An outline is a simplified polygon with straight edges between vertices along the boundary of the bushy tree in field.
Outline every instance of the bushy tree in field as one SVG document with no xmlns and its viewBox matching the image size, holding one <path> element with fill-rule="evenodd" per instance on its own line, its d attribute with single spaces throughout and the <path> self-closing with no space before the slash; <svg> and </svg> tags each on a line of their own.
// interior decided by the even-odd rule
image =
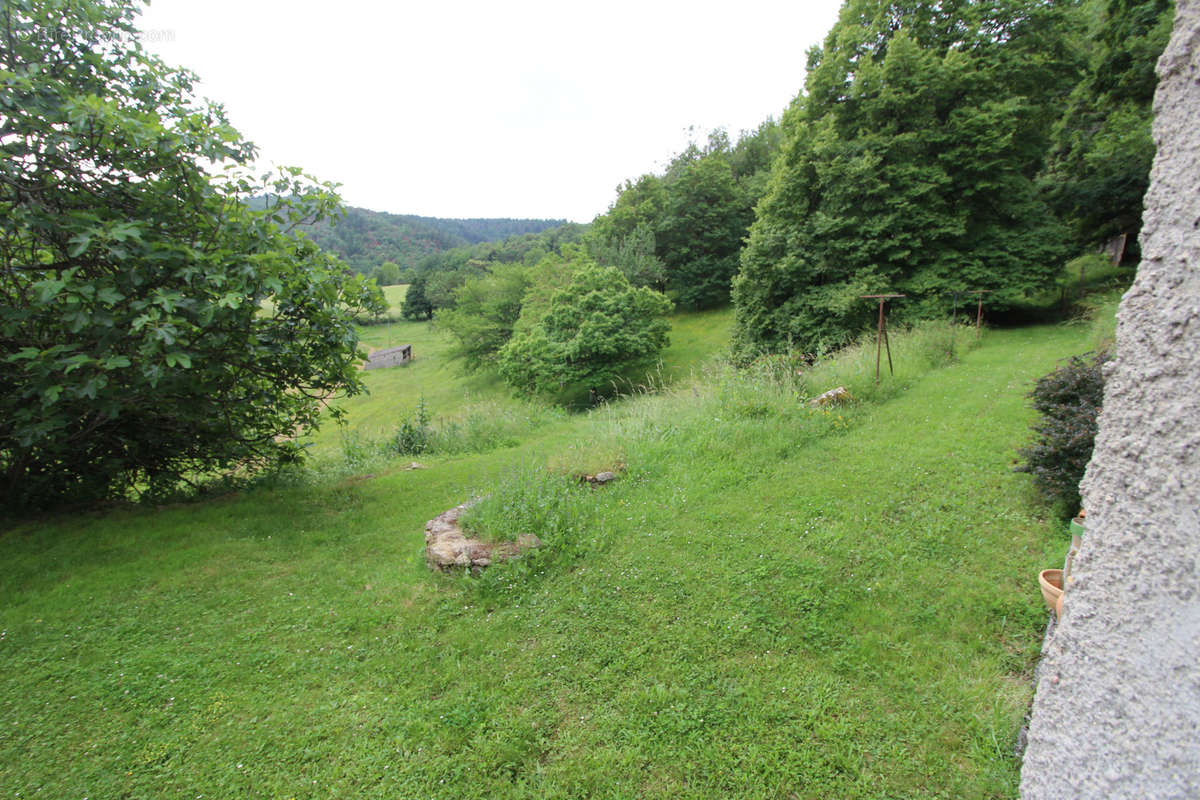
<svg viewBox="0 0 1200 800">
<path fill-rule="evenodd" d="M 657 175 L 646 174 L 634 181 L 627 181 L 617 188 L 618 196 L 606 213 L 597 217 L 592 224 L 591 234 L 602 240 L 619 240 L 631 235 L 639 226 L 654 232 L 666 206 L 666 190 L 663 179 Z"/>
<path fill-rule="evenodd" d="M 1072 514 L 1080 505 L 1079 487 L 1092 454 L 1102 405 L 1105 381 L 1104 365 L 1112 357 L 1107 351 L 1073 357 L 1049 374 L 1040 379 L 1029 396 L 1040 418 L 1032 428 L 1036 435 L 1030 443 L 1019 451 L 1022 461 L 1016 471 L 1031 473 L 1036 487 L 1049 502 L 1063 502 Z"/>
<path fill-rule="evenodd" d="M 395 262 L 385 261 L 375 270 L 373 275 L 379 286 L 386 286 L 395 285 L 401 283 L 401 268 Z"/>
<path fill-rule="evenodd" d="M 414 277 L 407 290 L 401 311 L 402 317 L 413 321 L 428 320 L 432 318 L 433 307 L 426 295 L 426 275 L 422 273 Z"/>
<path fill-rule="evenodd" d="M 785 141 L 741 259 L 741 270 L 734 282 L 737 346 L 745 350 L 795 343 L 806 349 L 843 340 L 869 320 L 872 307 L 857 296 L 887 291 L 906 293 L 910 314 L 925 315 L 948 311 L 954 289 L 993 289 L 993 308 L 1052 283 L 1066 254 L 1064 231 L 1038 197 L 1033 180 L 1043 164 L 1050 124 L 1076 77 L 1063 39 L 1063 15 L 1056 5 L 1034 0 L 940 3 L 849 0 L 822 48 L 812 50 L 806 89 L 783 118 Z"/>
<path fill-rule="evenodd" d="M 532 282 L 533 269 L 522 265 L 508 264 L 497 266 L 483 275 L 468 278 L 455 292 L 456 301 L 453 308 L 437 311 L 436 318 L 439 328 L 450 333 L 455 341 L 454 356 L 462 359 L 468 370 L 477 370 L 494 364 L 498 351 L 510 340 L 515 325 L 521 313 L 523 299 Z"/>
<path fill-rule="evenodd" d="M 192 75 L 169 68 L 140 48 L 129 3 L 7 1 L 0 20 L 0 503 L 18 509 L 160 492 L 223 470 L 262 468 L 297 456 L 290 434 L 316 426 L 324 397 L 361 389 L 353 316 L 382 308 L 380 294 L 306 239 L 286 231 L 337 211 L 337 197 L 291 168 L 274 180 L 252 181 L 246 171 L 256 152 L 230 125 L 220 107 L 195 100 Z M 288 199 L 252 209 L 246 200 L 266 190 Z"/>
<path fill-rule="evenodd" d="M 650 287 L 660 291 L 666 288 L 666 266 L 656 254 L 656 237 L 650 225 L 640 224 L 627 234 L 601 239 L 592 237 L 588 243 L 588 250 L 597 263 L 603 266 L 613 266 L 619 269 L 633 285 Z"/>
<path fill-rule="evenodd" d="M 650 365 L 666 345 L 669 323 L 665 318 L 672 305 L 663 295 L 648 288 L 633 287 L 618 269 L 587 264 L 576 269 L 569 284 L 551 295 L 547 304 L 529 303 L 512 338 L 499 352 L 499 372 L 519 393 L 553 395 L 578 387 L 602 389 L 637 368 Z"/>
<path fill-rule="evenodd" d="M 633 283 L 663 289 L 681 308 L 700 309 L 728 303 L 732 278 L 738 268 L 738 256 L 752 219 L 754 205 L 764 194 L 770 163 L 778 151 L 781 136 L 778 124 L 770 118 L 753 131 L 743 131 L 735 145 L 723 129 L 712 130 L 703 146 L 693 142 L 674 157 L 662 175 L 645 175 L 618 188 L 618 197 L 609 210 L 594 221 L 588 243 L 593 256 L 602 264 L 618 266 Z"/>
</svg>

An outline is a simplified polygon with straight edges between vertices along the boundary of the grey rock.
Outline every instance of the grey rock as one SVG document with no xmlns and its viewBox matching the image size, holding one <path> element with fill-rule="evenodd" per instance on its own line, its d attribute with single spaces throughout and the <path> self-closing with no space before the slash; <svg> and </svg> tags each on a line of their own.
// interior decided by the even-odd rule
<svg viewBox="0 0 1200 800">
<path fill-rule="evenodd" d="M 477 572 L 497 562 L 519 557 L 525 552 L 542 546 L 541 540 L 534 534 L 523 534 L 514 542 L 490 542 L 468 537 L 459 525 L 460 516 L 472 504 L 468 502 L 444 512 L 428 522 L 425 527 L 425 557 L 427 565 L 431 570 L 443 572 L 462 568 Z"/>
<path fill-rule="evenodd" d="M 823 407 L 827 405 L 836 405 L 845 402 L 851 401 L 853 397 L 849 391 L 843 386 L 839 386 L 820 395 L 812 399 L 808 404 L 812 407 Z"/>
</svg>

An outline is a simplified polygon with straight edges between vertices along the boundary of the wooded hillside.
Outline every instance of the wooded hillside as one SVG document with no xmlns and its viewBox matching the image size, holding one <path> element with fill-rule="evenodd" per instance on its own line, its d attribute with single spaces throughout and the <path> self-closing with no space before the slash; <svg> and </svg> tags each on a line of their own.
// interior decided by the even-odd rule
<svg viewBox="0 0 1200 800">
<path fill-rule="evenodd" d="M 310 235 L 324 250 L 340 257 L 356 272 L 369 274 L 385 262 L 393 262 L 402 269 L 411 269 L 427 256 L 453 248 L 503 239 L 510 236 L 538 232 L 563 224 L 565 220 L 482 219 L 452 219 L 394 214 L 347 206 L 345 216 L 332 222 L 322 222 L 309 228 Z"/>
</svg>

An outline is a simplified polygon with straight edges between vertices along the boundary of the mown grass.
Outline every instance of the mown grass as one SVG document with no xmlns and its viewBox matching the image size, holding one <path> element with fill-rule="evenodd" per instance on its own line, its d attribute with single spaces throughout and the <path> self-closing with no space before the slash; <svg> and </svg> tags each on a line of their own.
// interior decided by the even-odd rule
<svg viewBox="0 0 1200 800">
<path fill-rule="evenodd" d="M 520 797 L 1014 797 L 1019 766 L 1013 752 L 1044 620 L 1035 576 L 1065 538 L 1010 467 L 1031 416 L 1023 394 L 1060 358 L 1088 347 L 1089 328 L 1062 326 L 990 333 L 959 362 L 932 372 L 898 342 L 897 376 L 874 388 L 872 368 L 820 364 L 806 376 L 713 368 L 667 391 L 645 394 L 546 426 L 512 448 L 423 459 L 428 469 L 404 471 L 393 466 L 343 480 L 244 493 L 200 505 L 42 519 L 0 537 L 0 793 L 7 796 Z M 495 498 L 478 519 L 496 537 L 541 525 L 545 551 L 476 578 L 429 575 L 422 560 L 423 521 L 473 495 Z M 628 464 L 622 480 L 600 491 L 579 485 L 561 473 L 617 459 Z M 829 411 L 809 409 L 801 399 L 839 380 L 868 401 Z"/>
</svg>

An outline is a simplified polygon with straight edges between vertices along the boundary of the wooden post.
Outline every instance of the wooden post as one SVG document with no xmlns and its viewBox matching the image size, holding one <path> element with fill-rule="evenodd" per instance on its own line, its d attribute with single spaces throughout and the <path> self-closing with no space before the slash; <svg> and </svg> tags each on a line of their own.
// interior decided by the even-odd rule
<svg viewBox="0 0 1200 800">
<path fill-rule="evenodd" d="M 977 290 L 970 293 L 978 296 L 976 327 L 977 331 L 977 340 L 981 334 L 982 306 L 983 295 L 992 293 L 992 290 Z"/>
<path fill-rule="evenodd" d="M 890 350 L 890 342 L 887 336 L 884 308 L 885 302 L 889 299 L 906 297 L 902 294 L 861 295 L 859 299 L 877 299 L 879 304 L 877 339 L 877 360 L 875 378 L 876 385 L 878 386 L 882 352 L 886 343 L 890 373 L 894 376 L 894 372 Z"/>
</svg>

